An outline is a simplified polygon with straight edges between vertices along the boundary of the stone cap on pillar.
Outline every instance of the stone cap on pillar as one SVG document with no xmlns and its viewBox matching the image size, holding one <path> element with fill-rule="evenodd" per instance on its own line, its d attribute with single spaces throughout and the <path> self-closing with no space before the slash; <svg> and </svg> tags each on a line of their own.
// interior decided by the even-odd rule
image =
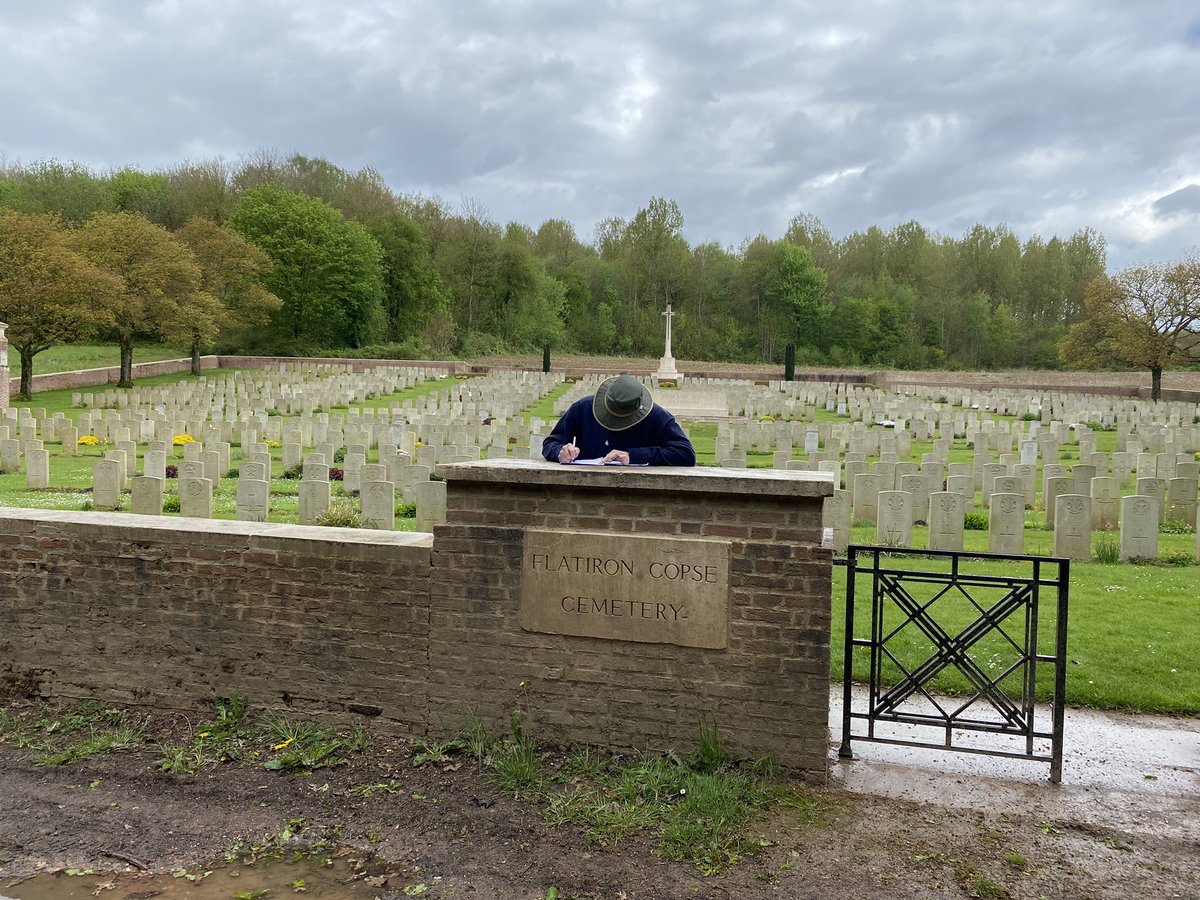
<svg viewBox="0 0 1200 900">
<path fill-rule="evenodd" d="M 831 496 L 834 489 L 833 473 L 792 470 L 762 469 L 734 469 L 709 467 L 621 466 L 581 466 L 515 458 L 503 458 L 437 465 L 434 473 L 449 483 L 455 481 L 556 487 L 736 494 L 750 494 L 817 499 Z"/>
</svg>

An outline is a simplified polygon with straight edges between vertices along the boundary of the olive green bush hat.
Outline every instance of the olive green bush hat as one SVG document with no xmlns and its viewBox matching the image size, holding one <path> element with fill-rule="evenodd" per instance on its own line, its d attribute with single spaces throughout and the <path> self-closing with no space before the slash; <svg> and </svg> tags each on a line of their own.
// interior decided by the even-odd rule
<svg viewBox="0 0 1200 900">
<path fill-rule="evenodd" d="M 649 389 L 634 377 L 629 375 L 622 375 L 607 379 L 598 387 L 593 400 L 593 414 L 600 425 L 610 431 L 621 431 L 632 427 L 640 422 L 652 411 L 653 399 Z"/>
</svg>

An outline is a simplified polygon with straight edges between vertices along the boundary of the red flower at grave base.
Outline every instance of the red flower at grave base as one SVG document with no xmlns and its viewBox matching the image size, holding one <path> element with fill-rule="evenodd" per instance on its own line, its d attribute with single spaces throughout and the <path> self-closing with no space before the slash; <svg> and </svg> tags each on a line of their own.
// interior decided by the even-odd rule
<svg viewBox="0 0 1200 900">
<path fill-rule="evenodd" d="M 178 477 L 178 471 L 177 466 L 173 465 L 167 465 L 165 468 L 165 477 L 169 479 Z"/>
<path fill-rule="evenodd" d="M 344 481 L 344 473 L 342 468 L 332 467 L 329 470 L 329 477 L 330 481 Z"/>
</svg>

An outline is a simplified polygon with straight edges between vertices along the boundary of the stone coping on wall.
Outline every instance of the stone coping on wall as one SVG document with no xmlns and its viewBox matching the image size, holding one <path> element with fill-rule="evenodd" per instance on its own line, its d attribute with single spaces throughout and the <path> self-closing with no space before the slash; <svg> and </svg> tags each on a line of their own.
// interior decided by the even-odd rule
<svg viewBox="0 0 1200 900">
<path fill-rule="evenodd" d="M 151 516 L 111 512 L 63 511 L 0 507 L 0 523 L 14 521 L 25 525 L 44 522 L 77 527 L 91 531 L 103 530 L 123 540 L 131 542 L 161 540 L 170 534 L 187 534 L 197 545 L 213 548 L 277 549 L 282 543 L 308 542 L 312 549 L 337 547 L 337 555 L 367 558 L 392 549 L 427 548 L 432 547 L 432 535 L 428 533 L 336 528 L 181 517 Z"/>
<path fill-rule="evenodd" d="M 543 461 L 508 458 L 444 464 L 436 466 L 436 474 L 447 481 L 464 481 L 547 487 L 590 488 L 609 490 L 645 490 L 718 494 L 748 494 L 800 498 L 822 498 L 831 496 L 834 488 L 833 473 L 768 469 L 733 469 L 709 467 L 621 466 L 589 466 L 565 465 Z"/>
</svg>

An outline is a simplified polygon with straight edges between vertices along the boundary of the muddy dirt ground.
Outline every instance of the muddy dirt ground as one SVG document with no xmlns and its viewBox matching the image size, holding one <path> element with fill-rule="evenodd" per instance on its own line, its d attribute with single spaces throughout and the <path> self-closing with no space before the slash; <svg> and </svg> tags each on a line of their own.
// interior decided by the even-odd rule
<svg viewBox="0 0 1200 900">
<path fill-rule="evenodd" d="M 161 773 L 159 743 L 187 742 L 190 723 L 165 717 L 149 720 L 136 746 L 65 765 L 37 765 L 35 753 L 0 742 L 0 897 L 190 897 L 202 894 L 166 889 L 151 874 L 216 867 L 232 847 L 258 845 L 294 849 L 319 838 L 332 842 L 331 855 L 374 855 L 370 867 L 344 870 L 367 892 L 312 896 L 537 898 L 956 897 L 1067 898 L 1200 897 L 1200 845 L 1188 836 L 1155 835 L 1070 821 L 1046 821 L 1017 809 L 980 812 L 828 790 L 808 790 L 821 809 L 815 822 L 783 809 L 751 827 L 762 849 L 721 874 L 705 877 L 692 865 L 656 857 L 653 834 L 605 847 L 590 846 L 578 827 L 547 825 L 536 803 L 498 793 L 483 765 L 468 757 L 415 767 L 410 744 L 400 738 L 372 736 L 366 749 L 343 765 L 300 776 L 273 773 L 250 761 L 227 762 L 191 775 Z M 202 896 L 237 896 L 229 879 L 221 892 Z M 276 889 L 264 896 L 272 899 L 292 892 Z M 47 872 L 61 873 L 47 890 Z M 363 786 L 387 784 L 365 796 Z"/>
</svg>

